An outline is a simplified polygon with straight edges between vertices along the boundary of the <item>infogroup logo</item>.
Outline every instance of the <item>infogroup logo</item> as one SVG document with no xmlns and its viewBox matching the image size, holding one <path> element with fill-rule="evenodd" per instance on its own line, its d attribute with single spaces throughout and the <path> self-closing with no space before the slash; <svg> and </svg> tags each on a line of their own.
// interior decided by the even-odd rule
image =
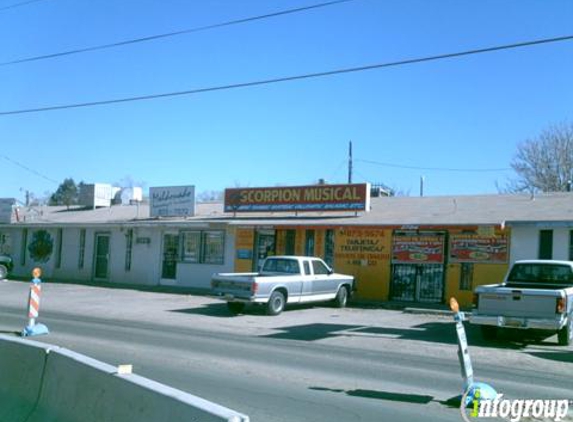
<svg viewBox="0 0 573 422">
<path fill-rule="evenodd" d="M 562 421 L 567 416 L 571 402 L 567 399 L 503 399 L 504 394 L 499 394 L 493 399 L 481 399 L 480 390 L 476 389 L 472 400 L 469 406 L 466 406 L 469 389 L 462 397 L 460 408 L 462 419 L 467 422 L 477 422 L 479 418 L 499 418 L 508 419 L 512 422 L 520 422 L 522 418 L 532 418 L 546 420 L 552 420 L 556 422 Z"/>
</svg>

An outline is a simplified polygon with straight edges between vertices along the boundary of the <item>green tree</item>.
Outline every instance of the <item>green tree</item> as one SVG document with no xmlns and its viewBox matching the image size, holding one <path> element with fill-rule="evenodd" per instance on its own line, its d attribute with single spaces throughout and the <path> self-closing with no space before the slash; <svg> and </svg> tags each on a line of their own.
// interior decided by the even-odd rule
<svg viewBox="0 0 573 422">
<path fill-rule="evenodd" d="M 68 210 L 71 205 L 77 205 L 79 201 L 79 186 L 74 182 L 73 178 L 66 178 L 59 186 L 57 190 L 50 197 L 49 201 L 49 205 L 66 205 Z"/>
<path fill-rule="evenodd" d="M 573 176 L 573 123 L 565 123 L 558 125 L 554 125 L 543 131 L 536 137 L 525 141 L 519 144 L 511 165 L 518 178 L 509 181 L 506 191 L 511 192 L 554 192 L 570 190 Z"/>
</svg>

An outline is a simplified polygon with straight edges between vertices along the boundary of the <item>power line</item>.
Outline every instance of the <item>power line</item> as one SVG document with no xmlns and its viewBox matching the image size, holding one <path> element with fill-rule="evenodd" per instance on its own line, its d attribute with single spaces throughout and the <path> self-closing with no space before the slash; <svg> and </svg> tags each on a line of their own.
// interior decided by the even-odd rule
<svg viewBox="0 0 573 422">
<path fill-rule="evenodd" d="M 511 168 L 489 168 L 491 169 L 483 168 L 479 169 L 477 168 L 448 168 L 428 167 L 410 166 L 384 162 L 380 162 L 369 160 L 358 159 L 355 161 L 387 167 L 415 170 L 435 171 L 454 172 L 501 172 L 514 170 Z"/>
<path fill-rule="evenodd" d="M 368 65 L 300 75 L 291 76 L 255 81 L 186 90 L 166 93 L 154 94 L 115 99 L 43 107 L 0 112 L 1 116 L 50 111 L 106 105 L 163 98 L 196 94 L 265 85 L 338 75 L 343 74 L 360 72 L 370 70 L 407 65 L 453 58 L 504 50 L 520 48 L 544 44 L 573 40 L 573 35 L 537 40 L 457 52 L 419 58 L 408 59 L 399 61 Z"/>
<path fill-rule="evenodd" d="M 57 184 L 59 184 L 59 182 L 55 181 L 55 180 L 48 177 L 31 168 L 28 167 L 23 164 L 4 155 L 0 155 L 0 157 L 1 157 L 15 165 L 25 170 L 50 182 Z"/>
<path fill-rule="evenodd" d="M 114 48 L 133 44 L 140 43 L 171 37 L 198 32 L 204 31 L 260 20 L 307 11 L 358 0 L 335 0 L 327 2 L 286 10 L 250 17 L 214 24 L 171 32 L 115 42 L 113 43 L 81 48 L 60 52 L 8 61 L 4 62 L 0 62 L 0 66 L 5 66 L 19 64 L 29 62 L 49 59 L 94 51 Z"/>
<path fill-rule="evenodd" d="M 44 1 L 42 0 L 27 0 L 29 1 L 25 1 L 18 3 L 16 3 L 11 5 L 0 7 L 0 11 L 2 11 L 15 8 L 33 3 L 41 1 Z"/>
</svg>

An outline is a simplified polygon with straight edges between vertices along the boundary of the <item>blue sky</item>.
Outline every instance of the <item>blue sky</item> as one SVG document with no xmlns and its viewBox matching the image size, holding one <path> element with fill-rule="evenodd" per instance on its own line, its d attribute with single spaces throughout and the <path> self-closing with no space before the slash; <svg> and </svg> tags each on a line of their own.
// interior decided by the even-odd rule
<svg viewBox="0 0 573 422">
<path fill-rule="evenodd" d="M 138 102 L 37 113 L 0 116 L 0 197 L 24 198 L 25 189 L 40 197 L 55 190 L 66 176 L 88 183 L 116 183 L 128 178 L 143 183 L 144 187 L 193 184 L 198 192 L 241 186 L 305 185 L 323 178 L 332 183 L 346 182 L 348 141 L 354 142 L 354 182 L 384 183 L 409 195 L 418 195 L 420 176 L 425 176 L 425 195 L 492 194 L 514 174 L 510 171 L 454 171 L 450 169 L 508 169 L 519 143 L 538 134 L 550 125 L 573 121 L 573 41 L 569 41 L 452 59 L 283 83 Z M 0 112 L 196 89 L 368 65 L 573 34 L 573 1 L 356 0 L 319 9 L 107 50 L 0 67 Z M 0 62 L 208 25 L 319 3 L 322 0 L 169 0 L 41 0 L 9 9 L 17 0 L 0 0 Z"/>
</svg>

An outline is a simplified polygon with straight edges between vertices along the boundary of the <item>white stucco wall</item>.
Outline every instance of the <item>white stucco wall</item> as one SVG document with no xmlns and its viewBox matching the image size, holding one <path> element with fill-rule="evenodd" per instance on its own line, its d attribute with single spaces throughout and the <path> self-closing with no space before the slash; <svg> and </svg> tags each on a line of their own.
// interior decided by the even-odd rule
<svg viewBox="0 0 573 422">
<path fill-rule="evenodd" d="M 232 272 L 234 267 L 235 241 L 234 231 L 230 230 L 226 230 L 225 237 L 225 244 L 224 261 L 222 265 L 196 264 L 179 262 L 177 266 L 177 276 L 176 285 L 181 286 L 206 289 L 204 288 L 210 288 L 210 281 L 213 274 L 219 272 Z"/>
<path fill-rule="evenodd" d="M 539 232 L 542 230 L 553 230 L 553 254 L 552 259 L 561 260 L 569 260 L 569 254 L 570 238 L 573 227 L 565 223 L 561 226 L 538 223 L 533 223 L 529 225 L 522 224 L 511 227 L 510 256 L 510 262 L 523 259 L 537 259 L 539 256 Z"/>
<path fill-rule="evenodd" d="M 61 265 L 57 268 L 56 261 L 58 242 L 58 227 L 49 227 L 32 226 L 27 228 L 28 235 L 25 248 L 23 248 L 23 235 L 25 228 L 21 226 L 2 228 L 2 233 L 9 233 L 10 244 L 9 248 L 14 259 L 14 276 L 26 278 L 34 267 L 39 266 L 43 269 L 43 278 L 70 281 L 94 281 L 95 243 L 98 232 L 110 235 L 109 276 L 106 282 L 122 284 L 147 285 L 165 285 L 200 288 L 209 288 L 212 273 L 233 271 L 234 265 L 234 247 L 235 239 L 233 230 L 226 230 L 224 260 L 221 265 L 199 264 L 188 263 L 181 261 L 177 262 L 176 279 L 172 280 L 161 279 L 163 252 L 163 237 L 165 233 L 179 234 L 181 230 L 193 229 L 192 226 L 173 227 L 167 228 L 159 225 L 139 227 L 102 225 L 89 227 L 66 226 L 62 227 Z M 28 248 L 37 230 L 46 230 L 53 239 L 53 251 L 47 262 L 38 262 L 31 259 Z M 126 259 L 127 233 L 129 228 L 133 228 L 133 237 L 131 261 L 131 269 L 126 269 Z M 85 240 L 83 266 L 79 265 L 81 229 L 85 229 Z M 149 239 L 149 243 L 138 243 L 137 238 Z M 25 251 L 25 261 L 22 266 L 22 251 Z"/>
</svg>

